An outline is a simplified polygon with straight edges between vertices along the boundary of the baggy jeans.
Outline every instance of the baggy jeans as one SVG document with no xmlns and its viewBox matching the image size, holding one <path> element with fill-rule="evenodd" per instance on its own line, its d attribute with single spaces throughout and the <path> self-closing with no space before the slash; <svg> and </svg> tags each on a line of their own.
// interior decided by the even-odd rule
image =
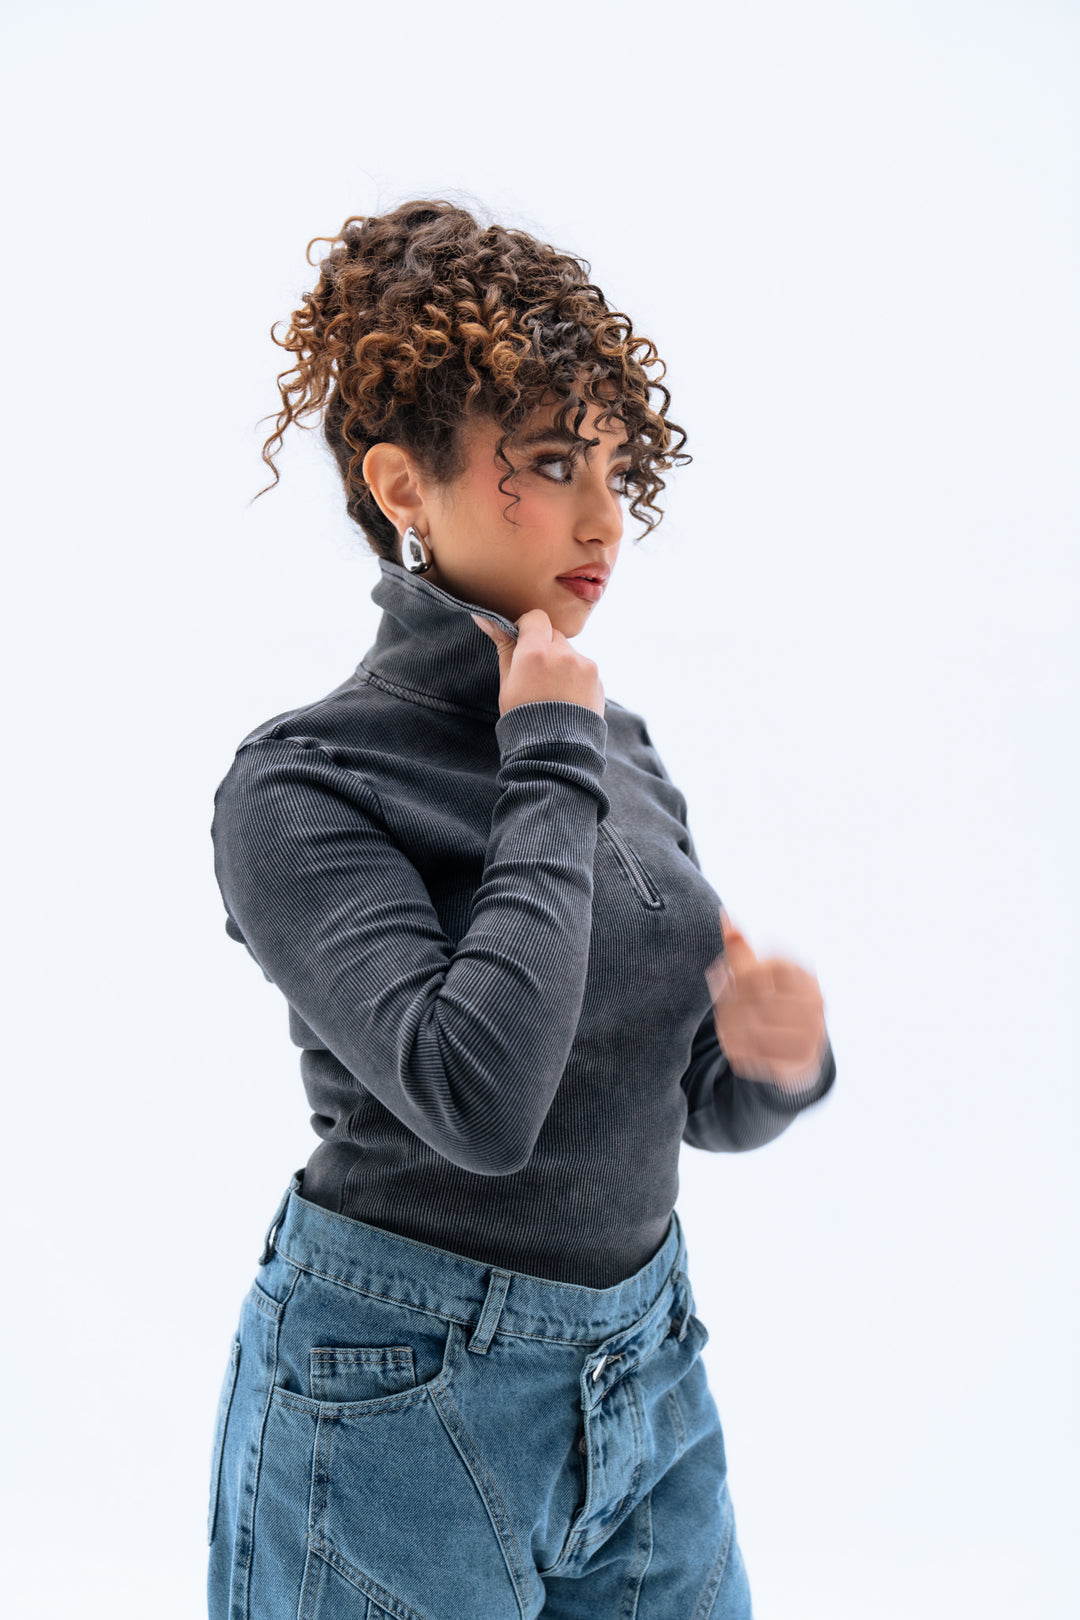
<svg viewBox="0 0 1080 1620">
<path fill-rule="evenodd" d="M 220 1397 L 212 1449 L 208 1528 L 209 1620 L 551 1620 L 752 1620 L 750 1592 L 736 1534 L 721 1425 L 700 1352 L 710 1335 L 694 1311 L 682 1226 L 674 1212 L 661 1250 L 635 1274 L 609 1289 L 574 1285 L 491 1266 L 329 1211 L 302 1198 L 303 1170 L 295 1173 L 268 1230 L 258 1271 L 241 1308 Z"/>
</svg>

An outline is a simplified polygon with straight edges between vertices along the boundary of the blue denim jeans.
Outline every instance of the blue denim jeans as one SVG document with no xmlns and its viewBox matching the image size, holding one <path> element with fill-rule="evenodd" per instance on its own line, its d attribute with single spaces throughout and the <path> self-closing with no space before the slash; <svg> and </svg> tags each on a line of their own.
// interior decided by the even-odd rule
<svg viewBox="0 0 1080 1620">
<path fill-rule="evenodd" d="M 334 1213 L 304 1199 L 298 1170 L 272 1220 L 255 1278 L 242 1306 L 221 1393 L 213 1445 L 208 1528 L 209 1620 L 569 1620 L 751 1620 L 751 1597 L 736 1535 L 721 1426 L 700 1353 L 709 1333 L 695 1313 L 682 1228 L 674 1212 L 663 1247 L 642 1269 L 618 1285 L 598 1290 L 493 1267 Z"/>
</svg>

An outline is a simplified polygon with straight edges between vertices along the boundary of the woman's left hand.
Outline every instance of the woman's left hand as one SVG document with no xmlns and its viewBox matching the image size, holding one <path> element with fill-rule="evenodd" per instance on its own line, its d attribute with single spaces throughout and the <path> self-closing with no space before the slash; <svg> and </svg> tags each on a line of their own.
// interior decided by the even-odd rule
<svg viewBox="0 0 1080 1620">
<path fill-rule="evenodd" d="M 770 1082 L 793 1090 L 805 1088 L 819 1075 L 828 1047 L 823 1000 L 816 977 L 795 963 L 775 958 L 759 961 L 741 931 L 734 926 L 721 905 L 720 916 L 725 949 L 704 971 L 714 1003 L 713 1011 L 717 1035 L 734 1073 L 742 1079 Z"/>
</svg>

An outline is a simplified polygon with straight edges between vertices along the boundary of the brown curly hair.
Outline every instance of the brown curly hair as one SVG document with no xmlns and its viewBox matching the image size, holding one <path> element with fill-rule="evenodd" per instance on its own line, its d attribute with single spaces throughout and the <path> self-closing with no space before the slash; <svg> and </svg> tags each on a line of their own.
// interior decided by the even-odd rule
<svg viewBox="0 0 1080 1620">
<path fill-rule="evenodd" d="M 687 434 L 666 416 L 671 394 L 658 379 L 667 371 L 651 340 L 634 336 L 628 316 L 610 309 L 585 260 L 557 250 L 522 231 L 479 222 L 466 210 L 448 201 L 413 200 L 379 216 L 350 216 L 336 237 L 316 237 L 308 244 L 307 259 L 315 242 L 331 243 L 314 291 L 305 294 L 283 338 L 271 327 L 272 340 L 297 358 L 277 379 L 282 406 L 261 454 L 275 476 L 259 495 L 276 486 L 280 476 L 274 461 L 287 425 L 322 413 L 323 431 L 345 485 L 347 510 L 377 555 L 399 561 L 397 530 L 377 505 L 360 469 L 372 443 L 389 440 L 410 452 L 426 475 L 441 485 L 454 481 L 466 468 L 460 428 L 472 414 L 488 415 L 503 429 L 495 455 L 507 467 L 498 488 L 516 471 L 504 447 L 528 416 L 552 393 L 561 402 L 554 426 L 564 432 L 573 411 L 571 457 L 600 442 L 578 433 L 589 402 L 603 407 L 599 423 L 621 420 L 633 459 L 623 482 L 633 496 L 629 511 L 651 531 L 663 515 L 653 499 L 664 486 L 661 471 L 693 459 L 681 450 Z M 649 403 L 653 389 L 662 397 L 659 411 Z M 646 373 L 658 365 L 656 381 Z"/>
</svg>

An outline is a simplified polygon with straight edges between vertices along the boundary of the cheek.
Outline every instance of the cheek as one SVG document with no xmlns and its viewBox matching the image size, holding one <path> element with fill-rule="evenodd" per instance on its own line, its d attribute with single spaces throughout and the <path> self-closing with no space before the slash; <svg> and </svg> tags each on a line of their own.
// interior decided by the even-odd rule
<svg viewBox="0 0 1080 1620">
<path fill-rule="evenodd" d="M 470 483 L 469 495 L 475 512 L 480 512 L 486 527 L 511 529 L 521 538 L 526 532 L 538 538 L 557 530 L 559 521 L 558 502 L 542 489 L 521 487 L 515 492 L 509 485 L 503 490 L 499 489 L 499 473 L 495 472 L 489 475 L 477 475 Z"/>
<path fill-rule="evenodd" d="M 500 491 L 498 484 L 498 474 L 490 472 L 476 472 L 466 481 L 466 491 L 470 514 L 478 516 L 488 530 L 500 527 L 504 522 L 503 513 L 512 498 L 510 490 Z"/>
</svg>

